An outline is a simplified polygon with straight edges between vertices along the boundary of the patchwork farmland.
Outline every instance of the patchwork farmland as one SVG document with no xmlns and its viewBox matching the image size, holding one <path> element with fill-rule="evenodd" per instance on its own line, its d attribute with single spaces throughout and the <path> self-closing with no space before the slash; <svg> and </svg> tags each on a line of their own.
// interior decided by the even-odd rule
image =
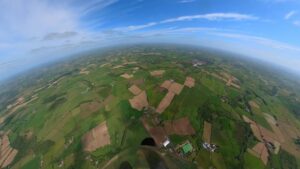
<svg viewBox="0 0 300 169">
<path fill-rule="evenodd" d="M 14 90 L 15 85 L 8 85 L 3 95 L 5 101 L 1 102 L 0 116 L 1 134 L 0 168 L 75 168 L 94 169 L 98 168 L 113 169 L 130 165 L 134 168 L 150 168 L 149 160 L 155 158 L 163 165 L 173 169 L 215 168 L 220 169 L 298 169 L 300 165 L 300 125 L 298 113 L 300 100 L 298 85 L 291 80 L 274 77 L 262 68 L 257 68 L 248 61 L 234 59 L 202 49 L 196 49 L 161 45 L 163 46 L 135 46 L 106 51 L 101 54 L 92 52 L 87 56 L 65 61 L 33 73 L 40 73 L 44 76 L 34 76 L 16 83 L 22 86 Z"/>
</svg>

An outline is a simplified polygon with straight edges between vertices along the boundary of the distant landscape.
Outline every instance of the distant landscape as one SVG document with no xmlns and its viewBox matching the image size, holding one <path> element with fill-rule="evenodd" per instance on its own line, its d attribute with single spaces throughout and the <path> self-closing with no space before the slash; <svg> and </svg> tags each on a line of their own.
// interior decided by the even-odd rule
<svg viewBox="0 0 300 169">
<path fill-rule="evenodd" d="M 166 169 L 196 168 L 239 169 L 300 169 L 300 78 L 260 61 L 256 61 L 230 53 L 191 46 L 150 44 L 117 47 L 91 51 L 34 69 L 4 82 L 0 86 L 0 168 L 29 169 L 41 168 L 92 169 L 100 168 L 121 169 L 130 166 L 134 168 L 148 168 L 160 166 Z"/>
</svg>

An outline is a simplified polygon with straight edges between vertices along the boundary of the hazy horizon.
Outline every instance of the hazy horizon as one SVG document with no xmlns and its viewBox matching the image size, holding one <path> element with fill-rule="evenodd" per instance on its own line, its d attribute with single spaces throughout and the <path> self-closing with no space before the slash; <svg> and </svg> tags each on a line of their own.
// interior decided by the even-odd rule
<svg viewBox="0 0 300 169">
<path fill-rule="evenodd" d="M 80 50 L 76 52 L 70 52 L 69 54 L 61 55 L 60 57 L 50 60 L 42 61 L 38 64 L 32 65 L 12 74 L 10 74 L 6 76 L 1 76 L 0 79 L 0 84 L 5 84 L 6 81 L 10 81 L 14 78 L 22 77 L 22 75 L 26 75 L 32 71 L 38 70 L 43 68 L 43 66 L 53 66 L 59 64 L 60 61 L 64 61 L 62 62 L 73 60 L 77 58 L 78 57 L 86 57 L 90 55 L 88 54 L 95 54 L 100 51 L 112 50 L 116 51 L 116 48 L 125 48 L 129 47 L 129 48 L 142 45 L 143 46 L 150 46 L 163 45 L 177 47 L 181 47 L 185 48 L 188 47 L 195 48 L 199 50 L 207 50 L 210 52 L 217 52 L 226 57 L 227 56 L 237 57 L 241 59 L 242 60 L 256 61 L 256 64 L 258 64 L 260 68 L 262 65 L 260 64 L 271 64 L 266 67 L 272 67 L 270 68 L 274 70 L 276 68 L 280 70 L 285 70 L 284 74 L 291 73 L 296 75 L 300 77 L 300 73 L 287 68 L 279 64 L 270 62 L 269 60 L 266 60 L 249 56 L 242 53 L 238 53 L 234 51 L 226 50 L 215 47 L 195 45 L 189 44 L 165 42 L 158 42 L 150 43 L 143 42 L 139 43 L 125 44 L 127 43 L 115 45 L 117 44 L 107 46 L 92 48 L 84 50 Z M 226 53 L 221 53 L 223 52 L 228 52 Z"/>
</svg>

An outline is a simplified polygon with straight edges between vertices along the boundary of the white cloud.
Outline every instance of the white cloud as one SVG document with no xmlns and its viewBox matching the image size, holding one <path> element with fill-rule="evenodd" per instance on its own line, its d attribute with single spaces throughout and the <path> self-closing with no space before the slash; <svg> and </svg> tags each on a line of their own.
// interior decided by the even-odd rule
<svg viewBox="0 0 300 169">
<path fill-rule="evenodd" d="M 196 2 L 196 0 L 180 0 L 179 3 L 189 3 Z"/>
<path fill-rule="evenodd" d="M 73 31 L 68 31 L 70 32 L 56 32 L 50 33 L 44 36 L 43 40 L 59 40 L 66 39 L 74 37 L 78 35 L 78 33 Z"/>
<path fill-rule="evenodd" d="M 261 1 L 269 3 L 285 3 L 292 2 L 296 2 L 299 0 L 259 0 Z"/>
<path fill-rule="evenodd" d="M 259 18 L 251 15 L 242 14 L 238 13 L 208 13 L 210 14 L 192 15 L 186 16 L 182 16 L 175 18 L 167 19 L 160 22 L 163 23 L 175 22 L 182 21 L 189 21 L 199 19 L 204 19 L 213 21 L 218 20 L 256 20 Z"/>
<path fill-rule="evenodd" d="M 297 11 L 293 11 L 295 10 L 288 12 L 284 17 L 284 19 L 288 20 L 289 19 L 297 13 Z"/>
<path fill-rule="evenodd" d="M 27 61 L 28 65 L 19 66 L 18 69 L 23 69 L 29 66 L 35 65 L 38 63 L 45 62 L 49 58 L 55 58 L 55 55 L 48 55 L 47 57 L 43 57 L 40 55 L 33 55 L 30 51 L 35 48 L 57 46 L 62 46 L 68 42 L 76 44 L 80 43 L 83 37 L 87 38 L 83 40 L 90 40 L 94 38 L 93 33 L 84 26 L 82 20 L 83 14 L 88 14 L 95 11 L 99 12 L 104 8 L 117 2 L 117 0 L 95 0 L 83 1 L 65 0 L 66 1 L 55 0 L 0 0 L 0 49 L 0 61 L 2 61 L 6 58 L 14 58 L 16 61 L 14 65 L 23 64 L 25 59 Z M 6 76 L 8 76 L 17 70 L 12 66 L 6 68 L 0 67 L 0 74 L 7 71 Z M 53 40 L 43 41 L 43 39 L 51 39 Z M 71 50 L 83 49 L 81 48 L 75 48 Z M 56 54 L 62 56 L 62 52 Z M 67 41 L 68 38 L 71 41 Z"/>
<path fill-rule="evenodd" d="M 80 5 L 81 13 L 81 15 L 86 14 L 90 12 L 92 12 L 96 10 L 102 9 L 115 3 L 119 1 L 117 0 L 91 0 L 87 1 L 84 1 L 84 3 Z"/>
<path fill-rule="evenodd" d="M 25 38 L 29 38 L 37 36 L 42 36 L 47 33 L 52 32 L 60 32 L 73 30 L 77 28 L 79 24 L 77 21 L 76 15 L 69 10 L 58 7 L 50 6 L 44 1 L 32 0 L 21 1 L 7 0 L 2 0 L 0 3 L 1 8 L 0 15 L 0 21 L 1 25 L 0 30 L 1 32 L 5 32 L 5 40 L 14 37 L 19 39 Z"/>
<path fill-rule="evenodd" d="M 173 22 L 188 21 L 190 21 L 198 19 L 204 19 L 212 21 L 223 20 L 233 20 L 237 21 L 248 20 L 256 20 L 260 18 L 250 15 L 235 13 L 208 13 L 210 14 L 194 15 L 186 16 L 182 16 L 175 18 L 166 19 L 161 21 L 156 22 L 152 22 L 140 25 L 133 25 L 125 27 L 115 28 L 115 30 L 127 32 L 129 31 L 133 31 L 142 29 L 154 26 L 161 24 L 165 24 Z"/>
<path fill-rule="evenodd" d="M 281 42 L 266 38 L 257 36 L 246 35 L 242 34 L 228 33 L 214 33 L 214 35 L 221 36 L 229 38 L 233 38 L 243 40 L 252 41 L 256 43 L 257 44 L 261 44 L 269 47 L 275 49 L 287 50 L 291 50 L 300 52 L 300 48 L 296 46 L 291 45 L 286 43 Z"/>
<path fill-rule="evenodd" d="M 114 29 L 120 31 L 125 31 L 125 32 L 129 31 L 133 31 L 142 29 L 154 26 L 158 24 L 157 22 L 151 22 L 146 24 L 140 25 L 133 25 L 125 27 L 118 28 Z"/>
<path fill-rule="evenodd" d="M 293 22 L 294 25 L 299 26 L 300 26 L 300 21 L 298 20 L 297 20 Z"/>
</svg>

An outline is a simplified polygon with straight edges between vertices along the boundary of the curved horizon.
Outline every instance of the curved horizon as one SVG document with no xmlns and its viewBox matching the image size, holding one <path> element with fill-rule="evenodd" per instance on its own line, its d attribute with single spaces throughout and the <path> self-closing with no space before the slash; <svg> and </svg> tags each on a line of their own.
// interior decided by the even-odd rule
<svg viewBox="0 0 300 169">
<path fill-rule="evenodd" d="M 298 41 L 300 33 L 300 15 L 298 11 L 300 3 L 294 0 L 258 0 L 241 2 L 237 0 L 225 1 L 195 0 L 157 1 L 137 0 L 133 1 L 107 0 L 94 0 L 87 2 L 76 0 L 59 1 L 15 0 L 2 0 L 0 4 L 2 8 L 0 12 L 0 72 L 2 81 L 27 69 L 79 52 L 106 46 L 113 46 L 121 44 L 152 43 L 177 43 L 208 47 L 224 50 L 270 62 L 294 72 L 300 75 L 300 42 Z M 272 15 L 265 13 L 267 9 Z"/>
</svg>

